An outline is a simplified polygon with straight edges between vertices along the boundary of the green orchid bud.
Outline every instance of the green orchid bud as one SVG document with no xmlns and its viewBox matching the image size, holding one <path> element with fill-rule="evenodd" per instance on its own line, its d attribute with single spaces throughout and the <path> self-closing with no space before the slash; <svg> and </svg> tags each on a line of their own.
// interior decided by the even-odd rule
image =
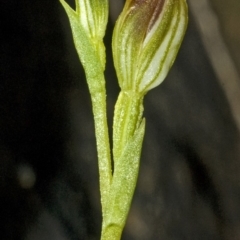
<svg viewBox="0 0 240 240">
<path fill-rule="evenodd" d="M 89 56 L 91 56 L 94 54 L 98 57 L 102 65 L 103 70 L 105 67 L 105 47 L 103 43 L 103 38 L 105 34 L 108 17 L 108 0 L 75 0 L 76 10 L 74 11 L 64 0 L 60 0 L 63 6 L 66 11 L 69 18 L 73 34 L 75 45 L 82 63 L 85 69 L 85 62 L 94 62 L 93 56 L 89 61 Z M 96 53 L 90 53 L 90 48 L 94 49 Z M 90 55 L 88 56 L 83 56 L 85 55 Z"/>
<path fill-rule="evenodd" d="M 122 13 L 120 15 L 115 27 L 113 37 L 113 53 L 114 63 L 119 81 L 119 85 L 123 91 L 133 91 L 142 94 L 157 86 L 163 81 L 171 67 L 175 59 L 186 30 L 187 22 L 187 9 L 186 0 L 127 0 Z"/>
<path fill-rule="evenodd" d="M 76 12 L 78 16 L 80 22 L 87 32 L 88 32 L 92 39 L 98 39 L 98 38 L 102 39 L 104 36 L 107 22 L 108 18 L 108 1 L 106 0 L 76 0 Z"/>
<path fill-rule="evenodd" d="M 105 66 L 105 47 L 102 40 L 105 34 L 106 27 L 108 19 L 108 0 L 76 0 L 76 11 L 80 21 L 82 25 L 89 34 L 93 43 L 97 48 L 97 52 L 98 52 L 101 59 L 101 63 L 102 61 Z"/>
</svg>

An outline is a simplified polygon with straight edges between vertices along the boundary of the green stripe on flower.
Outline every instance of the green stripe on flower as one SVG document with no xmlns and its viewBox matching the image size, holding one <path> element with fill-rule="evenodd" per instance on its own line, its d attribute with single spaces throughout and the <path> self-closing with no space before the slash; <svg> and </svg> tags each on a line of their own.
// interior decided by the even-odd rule
<svg viewBox="0 0 240 240">
<path fill-rule="evenodd" d="M 92 38 L 98 38 L 102 39 L 105 33 L 105 30 L 108 18 L 108 1 L 106 0 L 76 0 L 76 13 L 78 14 L 79 20 L 79 21 Z"/>
</svg>

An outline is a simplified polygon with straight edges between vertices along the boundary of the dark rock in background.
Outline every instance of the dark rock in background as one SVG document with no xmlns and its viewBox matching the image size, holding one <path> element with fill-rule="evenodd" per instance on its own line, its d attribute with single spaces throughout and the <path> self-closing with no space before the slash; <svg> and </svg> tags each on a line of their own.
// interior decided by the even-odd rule
<svg viewBox="0 0 240 240">
<path fill-rule="evenodd" d="M 58 1 L 37 0 L 33 2 L 28 0 L 15 1 L 11 0 L 0 3 L 0 165 L 0 240 L 39 240 L 50 239 L 54 240 L 99 239 L 101 219 L 98 184 L 98 174 L 92 116 L 90 100 L 83 72 L 72 44 L 71 35 L 67 18 Z M 149 92 L 145 100 L 145 115 L 147 122 L 139 179 L 127 225 L 122 239 L 204 240 L 240 240 L 240 137 L 224 92 L 214 72 L 192 15 L 190 21 L 186 37 L 176 62 L 168 77 L 161 86 Z M 114 104 L 119 90 L 111 61 L 111 37 L 112 25 L 110 21 L 106 39 L 108 49 L 108 64 L 106 72 L 107 79 L 109 124 L 111 125 Z"/>
</svg>

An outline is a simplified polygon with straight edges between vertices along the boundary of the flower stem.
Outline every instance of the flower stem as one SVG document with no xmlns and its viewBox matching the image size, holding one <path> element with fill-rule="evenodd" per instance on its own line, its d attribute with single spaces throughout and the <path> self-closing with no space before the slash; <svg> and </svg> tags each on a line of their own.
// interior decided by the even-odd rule
<svg viewBox="0 0 240 240">
<path fill-rule="evenodd" d="M 122 228 L 116 225 L 113 224 L 107 227 L 103 227 L 102 229 L 101 240 L 120 240 L 121 238 L 122 232 Z"/>
<path fill-rule="evenodd" d="M 93 90 L 91 84 L 88 85 L 91 93 L 92 106 L 94 118 L 95 130 L 96 141 L 97 145 L 98 161 L 99 170 L 100 184 L 100 189 L 103 219 L 106 213 L 106 210 L 112 177 L 111 157 L 110 152 L 109 136 L 108 129 L 106 111 L 106 99 L 105 84 L 104 75 L 101 76 L 97 76 L 101 78 L 101 80 L 97 79 L 99 80 L 94 81 L 94 79 L 88 79 L 88 83 L 92 83 L 97 81 L 102 83 L 102 86 L 97 92 Z"/>
</svg>

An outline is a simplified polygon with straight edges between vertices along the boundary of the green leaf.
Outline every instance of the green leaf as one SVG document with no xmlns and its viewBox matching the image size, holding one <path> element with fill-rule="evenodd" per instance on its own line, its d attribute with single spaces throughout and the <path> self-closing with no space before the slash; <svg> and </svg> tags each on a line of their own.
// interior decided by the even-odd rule
<svg viewBox="0 0 240 240">
<path fill-rule="evenodd" d="M 145 131 L 145 120 L 143 119 L 139 127 L 135 132 L 132 138 L 128 143 L 120 159 L 116 163 L 114 170 L 114 173 L 109 195 L 109 205 L 108 203 L 106 218 L 104 224 L 105 228 L 117 227 L 122 229 L 124 227 L 126 220 L 130 207 L 133 195 L 136 185 L 139 169 L 140 158 L 142 146 L 143 139 Z"/>
<path fill-rule="evenodd" d="M 113 128 L 113 153 L 114 165 L 120 159 L 124 149 L 128 142 L 133 136 L 136 130 L 139 126 L 142 120 L 143 108 L 143 97 L 140 95 L 133 92 L 125 92 L 121 91 L 118 97 L 117 102 L 115 105 L 114 115 Z"/>
</svg>

